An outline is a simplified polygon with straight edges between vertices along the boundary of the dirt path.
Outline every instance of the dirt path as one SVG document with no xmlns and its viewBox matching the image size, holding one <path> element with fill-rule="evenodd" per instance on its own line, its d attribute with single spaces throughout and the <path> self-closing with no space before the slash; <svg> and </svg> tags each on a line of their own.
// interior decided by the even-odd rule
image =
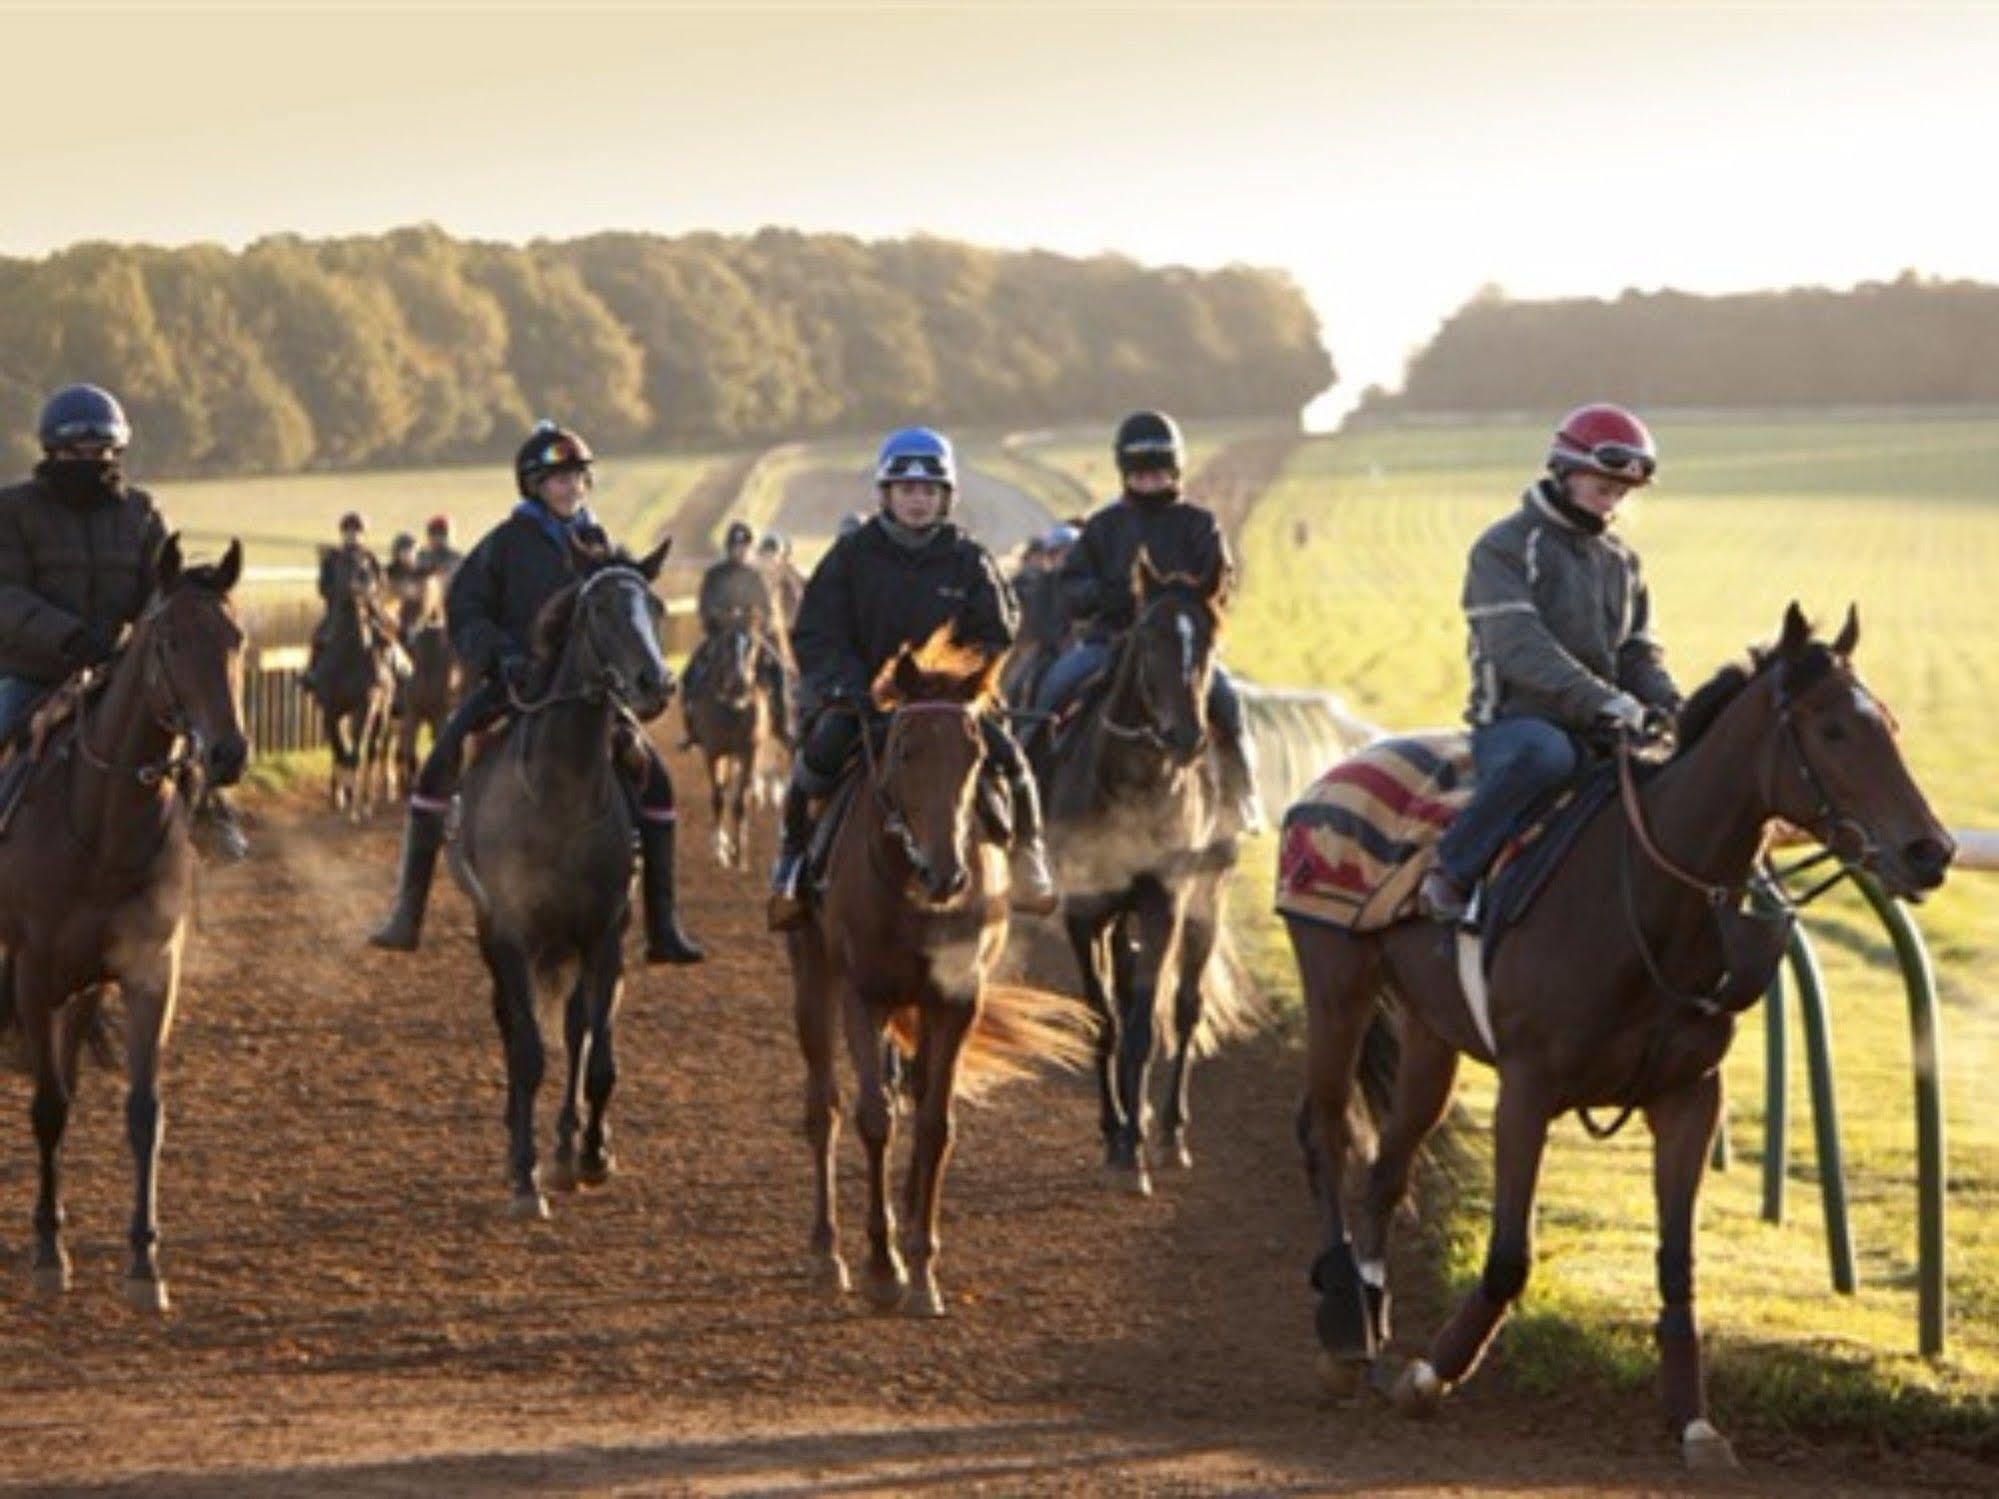
<svg viewBox="0 0 1999 1499">
<path fill-rule="evenodd" d="M 689 923 L 715 956 L 695 971 L 643 971 L 627 991 L 614 1119 L 621 1174 L 603 1193 L 557 1200 L 552 1223 L 521 1226 L 502 1215 L 500 1060 L 463 900 L 447 890 L 422 959 L 377 954 L 357 941 L 388 891 L 393 829 L 349 830 L 295 800 L 263 803 L 255 859 L 209 879 L 167 1089 L 163 1227 L 175 1312 L 162 1324 L 135 1319 L 117 1298 L 128 1176 L 112 1080 L 89 1076 L 69 1158 L 76 1289 L 59 1308 L 30 1301 L 23 1265 L 33 1175 L 23 1079 L 1 1082 L 0 1485 L 115 1486 L 146 1494 L 845 1493 L 877 1488 L 1034 1492 L 1642 1492 L 1679 1485 L 1644 1398 L 1588 1392 L 1529 1402 L 1488 1376 L 1434 1425 L 1411 1428 L 1373 1404 L 1331 1410 L 1315 1397 L 1304 1267 L 1312 1235 L 1288 1131 L 1297 1063 L 1276 1039 L 1238 1048 L 1197 1080 L 1197 1170 L 1146 1203 L 1105 1195 L 1093 1170 L 1093 1100 L 1079 1081 L 1021 1085 L 965 1117 L 946 1206 L 945 1323 L 879 1318 L 811 1295 L 801 1273 L 810 1195 L 785 982 L 751 879 L 691 867 Z M 1921 1472 L 1750 1441 L 1754 1492 L 1873 1492 Z M 857 1152 L 846 1139 L 848 1249 L 858 1246 Z M 688 846 L 707 844 L 697 809 Z"/>
</svg>

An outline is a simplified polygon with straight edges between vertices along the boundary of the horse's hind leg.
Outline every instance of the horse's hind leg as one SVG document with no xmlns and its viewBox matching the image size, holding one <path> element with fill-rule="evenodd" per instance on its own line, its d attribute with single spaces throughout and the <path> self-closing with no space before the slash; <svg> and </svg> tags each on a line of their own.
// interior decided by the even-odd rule
<svg viewBox="0 0 1999 1499">
<path fill-rule="evenodd" d="M 911 1290 L 903 1309 L 914 1316 L 941 1317 L 946 1312 L 934 1269 L 940 1246 L 938 1229 L 942 1183 L 954 1133 L 953 1104 L 959 1061 L 976 1012 L 974 1006 L 945 1004 L 926 1007 L 921 1014 L 921 1038 L 914 1064 L 920 1081 L 913 1147 L 909 1165 L 905 1201 L 905 1247 L 910 1266 Z"/>
<path fill-rule="evenodd" d="M 508 1084 L 505 1118 L 509 1135 L 509 1176 L 512 1192 L 511 1212 L 518 1218 L 545 1219 L 550 1210 L 538 1182 L 533 1120 L 535 1097 L 543 1077 L 545 1057 L 534 1005 L 534 980 L 527 956 L 515 942 L 482 936 L 482 951 L 494 981 L 494 1007 L 506 1052 Z"/>
<path fill-rule="evenodd" d="M 608 1107 L 617 1079 L 614 1033 L 615 1016 L 622 991 L 623 922 L 613 924 L 601 940 L 595 962 L 589 965 L 590 1001 L 590 1030 L 585 1085 L 589 1107 L 578 1165 L 578 1178 L 585 1186 L 599 1186 L 608 1181 L 615 1168 L 608 1123 Z"/>
<path fill-rule="evenodd" d="M 810 1240 L 810 1275 L 815 1287 L 839 1294 L 850 1289 L 849 1275 L 838 1250 L 835 1152 L 839 1123 L 839 1103 L 834 1054 L 841 997 L 826 973 L 823 946 L 816 930 L 807 929 L 794 934 L 791 941 L 795 1026 L 806 1073 L 804 1092 L 804 1129 L 813 1158 L 815 1188 L 813 1225 Z"/>
<path fill-rule="evenodd" d="M 159 1072 L 166 1033 L 171 1023 L 178 983 L 180 954 L 177 941 L 162 954 L 159 971 L 141 978 L 128 976 L 121 986 L 126 1013 L 127 1137 L 134 1164 L 134 1204 L 129 1233 L 131 1256 L 124 1287 L 127 1303 L 142 1311 L 165 1312 L 170 1304 L 166 1284 L 158 1266 L 158 1155 L 165 1117 L 159 1089 Z"/>
<path fill-rule="evenodd" d="M 887 1158 L 893 1135 L 894 1116 L 882 1063 L 882 1048 L 886 1018 L 879 1007 L 864 1002 L 844 985 L 835 997 L 844 1013 L 850 1056 L 857 1077 L 856 1122 L 867 1156 L 869 1208 L 869 1257 L 863 1283 L 864 1292 L 879 1309 L 892 1310 L 900 1305 L 908 1284 L 895 1241 L 894 1216 L 889 1197 Z"/>
<path fill-rule="evenodd" d="M 587 971 L 579 970 L 564 1008 L 564 1034 L 566 1058 L 565 1086 L 555 1125 L 555 1144 L 545 1182 L 550 1191 L 569 1193 L 578 1186 L 577 1159 L 577 1136 L 581 1127 L 580 1103 L 584 1062 L 591 1045 L 590 1024 L 590 1000 Z"/>
<path fill-rule="evenodd" d="M 1194 1163 L 1185 1135 L 1191 1122 L 1190 1088 L 1195 1044 L 1202 1015 L 1204 982 L 1217 939 L 1220 895 L 1219 881 L 1212 877 L 1201 877 L 1190 894 L 1180 936 L 1173 1020 L 1173 1054 L 1158 1157 L 1162 1164 L 1187 1169 Z"/>
</svg>

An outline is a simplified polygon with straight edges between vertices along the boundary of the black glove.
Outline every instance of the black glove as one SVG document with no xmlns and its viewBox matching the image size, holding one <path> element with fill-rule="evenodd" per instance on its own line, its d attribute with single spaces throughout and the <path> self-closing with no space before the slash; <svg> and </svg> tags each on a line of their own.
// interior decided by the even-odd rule
<svg viewBox="0 0 1999 1499">
<path fill-rule="evenodd" d="M 1677 726 L 1677 715 L 1673 708 L 1665 705 L 1652 704 L 1645 706 L 1638 731 L 1641 740 L 1648 743 L 1662 742 L 1673 737 Z"/>
<path fill-rule="evenodd" d="M 65 653 L 77 667 L 91 667 L 103 664 L 114 656 L 117 646 L 117 635 L 97 623 L 85 623 L 74 630 L 66 643 Z"/>
<path fill-rule="evenodd" d="M 499 657 L 495 666 L 495 675 L 503 685 L 517 693 L 525 692 L 531 659 L 524 654 L 510 653 Z"/>
</svg>

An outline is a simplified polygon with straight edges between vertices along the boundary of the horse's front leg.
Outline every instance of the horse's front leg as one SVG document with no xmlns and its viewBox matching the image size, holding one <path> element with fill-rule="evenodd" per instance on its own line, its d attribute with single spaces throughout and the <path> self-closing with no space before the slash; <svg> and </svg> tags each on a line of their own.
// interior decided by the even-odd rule
<svg viewBox="0 0 1999 1499">
<path fill-rule="evenodd" d="M 735 866 L 740 870 L 749 870 L 751 862 L 749 831 L 749 802 L 757 754 L 754 746 L 738 759 L 733 770 L 733 831 Z"/>
<path fill-rule="evenodd" d="M 1502 1069 L 1493 1126 L 1495 1171 L 1492 1230 L 1481 1279 L 1432 1342 L 1428 1359 L 1411 1360 L 1393 1391 L 1395 1403 L 1408 1414 L 1422 1415 L 1433 1411 L 1446 1391 L 1469 1374 L 1489 1344 L 1507 1310 L 1524 1288 L 1531 1269 L 1533 1214 L 1538 1174 L 1550 1121 L 1550 1090 L 1530 1073 Z"/>
<path fill-rule="evenodd" d="M 1661 1390 L 1668 1427 L 1678 1437 L 1687 1466 L 1697 1469 L 1729 1469 L 1737 1466 L 1730 1443 L 1708 1420 L 1699 1334 L 1694 1311 L 1694 1242 L 1698 1196 L 1721 1108 L 1723 1090 L 1719 1072 L 1710 1073 L 1687 1087 L 1653 1101 L 1644 1112 L 1654 1137 L 1654 1178 L 1660 1240 L 1657 1269 L 1662 1308 L 1655 1332 L 1661 1360 Z"/>
<path fill-rule="evenodd" d="M 1220 906 L 1220 883 L 1215 877 L 1200 876 L 1190 894 L 1180 936 L 1173 1016 L 1173 1050 L 1170 1081 L 1165 1106 L 1159 1158 L 1164 1165 L 1191 1169 L 1193 1159 L 1185 1136 L 1191 1121 L 1190 1090 L 1194 1051 L 1203 1011 L 1205 977 L 1217 940 Z"/>
<path fill-rule="evenodd" d="M 509 1176 L 512 1192 L 511 1211 L 516 1218 L 546 1219 L 550 1212 L 538 1180 L 534 1131 L 534 1106 L 546 1063 L 535 1009 L 533 976 L 527 956 L 517 942 L 482 934 L 482 951 L 494 981 L 493 1005 L 507 1055 L 508 1084 L 505 1120 L 509 1135 Z"/>
<path fill-rule="evenodd" d="M 578 1163 L 578 1178 L 585 1186 L 599 1186 L 608 1181 L 616 1166 L 609 1143 L 608 1106 L 617 1081 L 614 1024 L 622 989 L 624 921 L 611 924 L 586 968 L 589 990 L 589 1044 L 585 1083 L 589 1110 Z"/>
<path fill-rule="evenodd" d="M 879 1309 L 892 1310 L 900 1305 L 908 1285 L 895 1242 L 894 1216 L 889 1196 L 887 1159 L 893 1135 L 894 1115 L 881 1055 L 887 1018 L 879 1005 L 867 1003 L 849 989 L 841 998 L 850 1055 L 857 1081 L 856 1122 L 867 1156 L 869 1207 L 869 1257 L 862 1288 L 870 1301 Z"/>
<path fill-rule="evenodd" d="M 794 994 L 794 1023 L 806 1074 L 804 1093 L 804 1129 L 814 1160 L 814 1218 L 811 1232 L 809 1274 L 815 1287 L 840 1295 L 850 1289 L 849 1275 L 838 1250 L 835 1151 L 839 1125 L 839 1102 L 834 1053 L 838 1037 L 838 1018 L 844 1007 L 844 994 L 828 974 L 823 944 L 816 930 L 810 928 L 793 933 L 789 942 Z"/>
<path fill-rule="evenodd" d="M 137 974 L 126 973 L 120 985 L 125 1007 L 127 1088 L 126 1105 L 127 1138 L 134 1165 L 134 1203 L 129 1232 L 131 1256 L 124 1287 L 127 1302 L 141 1311 L 165 1312 L 170 1304 L 166 1285 L 158 1264 L 158 1155 L 165 1122 L 159 1081 L 164 1049 L 176 1004 L 182 946 L 177 934 L 153 963 Z"/>
<path fill-rule="evenodd" d="M 555 1145 L 545 1183 L 551 1191 L 569 1193 L 578 1187 L 577 1158 L 577 1136 L 581 1127 L 580 1105 L 584 1059 L 591 1045 L 590 1026 L 590 998 L 587 968 L 580 968 L 564 1007 L 564 1033 L 566 1056 L 565 1086 L 555 1125 Z"/>
<path fill-rule="evenodd" d="M 1112 966 L 1108 946 L 1119 926 L 1104 913 L 1093 915 L 1067 914 L 1064 925 L 1076 960 L 1084 996 L 1097 1022 L 1094 1060 L 1100 1098 L 1100 1134 L 1104 1144 L 1106 1168 L 1113 1166 L 1117 1140 L 1122 1132 L 1123 1112 L 1118 1092 L 1115 1066 L 1121 1023 L 1105 979 Z"/>
<path fill-rule="evenodd" d="M 25 948 L 16 951 L 12 963 L 15 1009 L 27 1065 L 35 1081 L 30 1112 L 38 1149 L 39 1174 L 37 1198 L 33 1216 L 35 1242 L 31 1260 L 32 1285 L 38 1295 L 55 1298 L 70 1289 L 71 1265 L 61 1237 L 65 1222 L 60 1189 L 60 1154 L 72 1098 L 56 1043 L 56 1011 L 62 997 L 42 955 Z"/>
<path fill-rule="evenodd" d="M 703 748 L 711 796 L 711 833 L 713 852 L 719 866 L 727 868 L 733 864 L 733 853 L 730 845 L 728 826 L 724 816 L 726 797 L 726 756 L 710 752 Z"/>
<path fill-rule="evenodd" d="M 1130 983 L 1121 986 L 1117 998 L 1123 1021 L 1117 1060 L 1118 1090 L 1124 1104 L 1123 1124 L 1112 1161 L 1126 1176 L 1126 1184 L 1137 1196 L 1151 1195 L 1151 1180 L 1145 1157 L 1149 1109 L 1149 1075 L 1155 1040 L 1158 991 L 1166 958 L 1173 948 L 1180 919 L 1180 898 L 1151 879 L 1141 881 L 1134 894 L 1133 925 L 1135 944 L 1129 959 Z"/>
<path fill-rule="evenodd" d="M 921 1014 L 921 1039 L 914 1063 L 919 1084 L 913 1146 L 908 1172 L 905 1199 L 905 1248 L 910 1265 L 911 1291 L 903 1309 L 913 1316 L 942 1317 L 946 1311 L 934 1270 L 940 1244 L 938 1228 L 942 1183 L 954 1135 L 953 1104 L 959 1060 L 977 1013 L 975 1002 L 926 1005 Z"/>
<path fill-rule="evenodd" d="M 325 736 L 330 754 L 329 805 L 336 814 L 344 810 L 343 789 L 347 784 L 347 771 L 352 762 L 352 754 L 347 745 L 344 717 L 329 705 L 322 703 L 321 708 Z"/>
</svg>

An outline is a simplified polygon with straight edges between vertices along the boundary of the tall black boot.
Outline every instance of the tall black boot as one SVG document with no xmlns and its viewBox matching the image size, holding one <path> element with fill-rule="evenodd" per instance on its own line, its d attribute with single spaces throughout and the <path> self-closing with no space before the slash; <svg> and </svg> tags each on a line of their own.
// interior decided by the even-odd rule
<svg viewBox="0 0 1999 1499">
<path fill-rule="evenodd" d="M 412 805 L 409 810 L 402 850 L 398 890 L 394 909 L 385 924 L 368 937 L 372 945 L 394 951 L 414 951 L 418 948 L 436 862 L 445 838 L 445 817 L 442 811 Z"/>
<path fill-rule="evenodd" d="M 1030 775 L 1020 774 L 1011 778 L 1014 832 L 1010 861 L 1011 882 L 1010 903 L 1015 910 L 1038 916 L 1051 915 L 1060 905 L 1060 896 L 1048 865 L 1037 786 Z"/>
<path fill-rule="evenodd" d="M 801 923 L 806 913 L 801 886 L 811 829 L 811 795 L 800 774 L 795 773 L 787 786 L 781 812 L 779 849 L 773 866 L 766 922 L 771 931 L 786 931 Z"/>
<path fill-rule="evenodd" d="M 659 817 L 640 813 L 639 832 L 643 867 L 642 887 L 647 963 L 686 965 L 703 962 L 705 954 L 702 948 L 684 933 L 677 921 L 675 875 L 677 822 L 672 816 Z"/>
</svg>

